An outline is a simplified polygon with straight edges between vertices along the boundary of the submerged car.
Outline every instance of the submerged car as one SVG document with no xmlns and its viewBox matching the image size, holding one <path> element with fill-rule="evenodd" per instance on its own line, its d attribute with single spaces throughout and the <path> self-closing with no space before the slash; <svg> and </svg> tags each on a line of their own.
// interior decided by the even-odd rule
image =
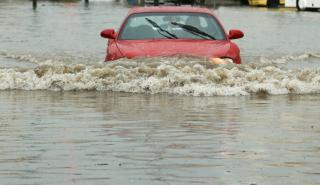
<svg viewBox="0 0 320 185">
<path fill-rule="evenodd" d="M 320 0 L 296 0 L 296 6 L 298 10 L 298 11 L 307 10 L 315 10 L 320 9 Z"/>
<path fill-rule="evenodd" d="M 103 30 L 100 34 L 103 38 L 108 38 L 106 61 L 112 61 L 122 58 L 151 57 L 184 55 L 202 57 L 210 59 L 216 63 L 241 63 L 240 51 L 237 45 L 230 40 L 235 39 L 242 38 L 244 34 L 239 30 L 230 30 L 228 34 L 225 31 L 217 17 L 209 10 L 205 8 L 193 7 L 185 7 L 161 6 L 159 7 L 144 7 L 132 8 L 123 22 L 118 32 L 113 29 L 109 29 Z"/>
</svg>

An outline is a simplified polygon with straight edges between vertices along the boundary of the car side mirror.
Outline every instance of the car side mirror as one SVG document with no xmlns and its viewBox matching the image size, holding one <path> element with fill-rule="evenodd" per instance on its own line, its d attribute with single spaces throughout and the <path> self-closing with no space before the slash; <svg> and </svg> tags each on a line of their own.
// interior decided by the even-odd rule
<svg viewBox="0 0 320 185">
<path fill-rule="evenodd" d="M 228 34 L 229 39 L 238 39 L 243 37 L 244 35 L 244 33 L 242 31 L 234 29 L 233 29 L 229 31 L 229 36 Z"/>
<path fill-rule="evenodd" d="M 104 30 L 100 33 L 100 35 L 101 37 L 111 39 L 115 39 L 116 37 L 116 33 L 114 29 L 106 29 Z"/>
</svg>

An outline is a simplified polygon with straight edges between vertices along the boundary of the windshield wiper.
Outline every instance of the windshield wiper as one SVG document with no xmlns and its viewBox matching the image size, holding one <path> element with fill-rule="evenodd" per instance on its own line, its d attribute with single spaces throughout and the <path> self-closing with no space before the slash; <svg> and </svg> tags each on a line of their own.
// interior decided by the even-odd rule
<svg viewBox="0 0 320 185">
<path fill-rule="evenodd" d="M 148 18 L 145 18 L 151 25 L 159 29 L 156 30 L 160 33 L 158 34 L 160 34 L 167 38 L 172 39 L 178 39 L 178 38 L 175 34 L 171 33 L 168 31 L 164 29 L 155 22 Z M 166 35 L 160 32 L 161 31 L 166 33 L 169 35 Z"/>
<path fill-rule="evenodd" d="M 172 25 L 175 25 L 180 27 L 186 31 L 190 33 L 198 36 L 202 38 L 207 39 L 209 38 L 213 40 L 216 40 L 213 36 L 205 32 L 200 30 L 197 28 L 193 26 L 179 23 L 175 22 L 171 22 Z"/>
</svg>

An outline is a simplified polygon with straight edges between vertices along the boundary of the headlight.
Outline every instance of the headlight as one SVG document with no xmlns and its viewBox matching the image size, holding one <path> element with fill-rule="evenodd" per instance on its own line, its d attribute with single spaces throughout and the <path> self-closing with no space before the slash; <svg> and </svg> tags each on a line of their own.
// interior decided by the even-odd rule
<svg viewBox="0 0 320 185">
<path fill-rule="evenodd" d="M 213 64 L 226 64 L 233 63 L 233 60 L 229 58 L 212 58 L 211 60 Z"/>
</svg>

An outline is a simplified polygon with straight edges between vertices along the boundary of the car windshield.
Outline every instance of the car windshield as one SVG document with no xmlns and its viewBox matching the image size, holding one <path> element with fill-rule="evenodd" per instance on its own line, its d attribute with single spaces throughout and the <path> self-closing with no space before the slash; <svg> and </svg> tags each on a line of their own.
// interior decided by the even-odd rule
<svg viewBox="0 0 320 185">
<path fill-rule="evenodd" d="M 222 29 L 214 17 L 211 15 L 203 13 L 138 13 L 130 16 L 126 21 L 120 33 L 119 38 L 121 40 L 132 40 L 155 39 L 195 39 L 218 40 L 225 40 L 226 38 L 224 33 Z"/>
</svg>

